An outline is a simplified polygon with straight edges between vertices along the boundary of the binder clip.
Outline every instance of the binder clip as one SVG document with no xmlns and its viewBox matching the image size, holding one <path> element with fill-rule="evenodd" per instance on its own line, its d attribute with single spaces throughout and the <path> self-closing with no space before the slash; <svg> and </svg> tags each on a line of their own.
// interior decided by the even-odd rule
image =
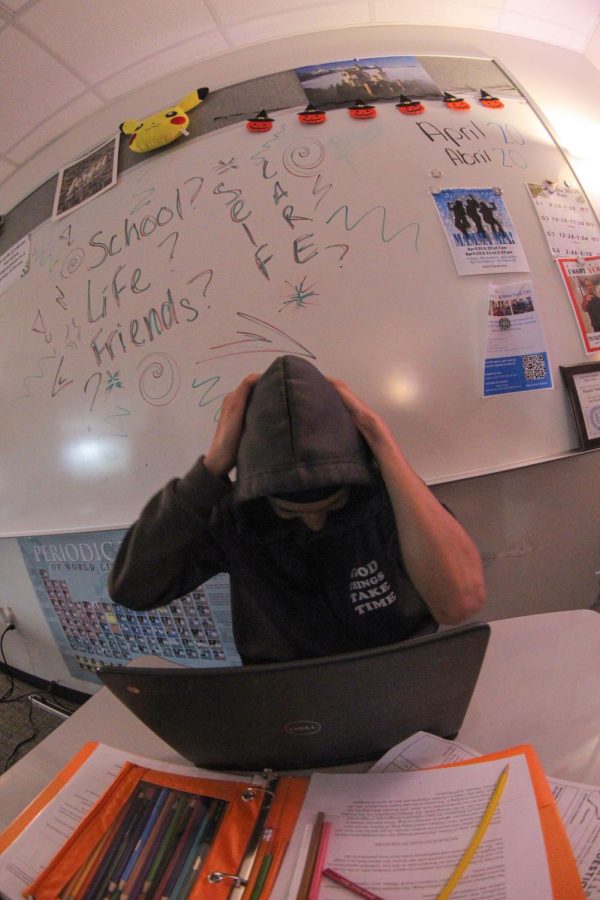
<svg viewBox="0 0 600 900">
<path fill-rule="evenodd" d="M 469 103 L 465 100 L 445 91 L 443 93 L 443 103 L 449 108 L 457 110 L 468 110 L 471 108 Z"/>
<path fill-rule="evenodd" d="M 348 107 L 348 110 L 351 117 L 357 119 L 371 119 L 375 117 L 377 113 L 375 106 L 367 104 L 361 99 L 357 99 L 352 106 Z"/>
<path fill-rule="evenodd" d="M 268 116 L 267 112 L 263 109 L 254 117 L 247 120 L 247 128 L 249 131 L 262 133 L 270 130 L 274 120 Z"/>
</svg>

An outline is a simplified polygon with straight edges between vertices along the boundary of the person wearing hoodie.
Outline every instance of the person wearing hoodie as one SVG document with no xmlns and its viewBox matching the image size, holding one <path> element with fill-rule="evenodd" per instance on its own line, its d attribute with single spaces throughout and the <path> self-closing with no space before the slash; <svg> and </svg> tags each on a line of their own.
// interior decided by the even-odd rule
<svg viewBox="0 0 600 900">
<path fill-rule="evenodd" d="M 225 400 L 211 445 L 184 477 L 170 481 L 146 506 L 126 535 L 109 576 L 109 594 L 116 603 L 139 611 L 161 606 L 189 592 L 219 572 L 230 574 L 232 618 L 235 643 L 243 663 L 261 663 L 329 655 L 382 645 L 437 630 L 438 624 L 455 625 L 475 616 L 485 600 L 480 554 L 468 535 L 411 468 L 385 422 L 340 381 L 326 378 L 311 362 L 291 355 L 276 359 L 262 375 L 249 374 Z M 236 480 L 228 478 L 235 467 Z"/>
</svg>

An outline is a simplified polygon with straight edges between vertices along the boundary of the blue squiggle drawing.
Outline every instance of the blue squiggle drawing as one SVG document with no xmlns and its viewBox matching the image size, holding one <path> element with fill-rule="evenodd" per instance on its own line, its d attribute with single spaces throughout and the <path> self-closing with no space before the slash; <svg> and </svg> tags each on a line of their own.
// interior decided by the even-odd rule
<svg viewBox="0 0 600 900">
<path fill-rule="evenodd" d="M 128 432 L 122 429 L 121 426 L 118 426 L 111 420 L 123 417 L 127 417 L 131 415 L 130 411 L 118 405 L 117 404 L 117 409 L 121 411 L 119 413 L 115 413 L 105 418 L 106 423 L 113 428 L 120 428 L 121 430 L 114 431 L 109 434 L 112 436 L 128 437 Z"/>
<path fill-rule="evenodd" d="M 373 207 L 363 214 L 352 224 L 349 223 L 349 209 L 348 205 L 342 205 L 325 221 L 328 225 L 339 213 L 344 212 L 344 224 L 347 231 L 351 231 L 370 215 L 380 210 L 382 211 L 380 237 L 383 242 L 387 243 L 393 240 L 407 228 L 415 228 L 415 235 L 414 246 L 416 251 L 418 251 L 418 241 L 420 230 L 420 225 L 415 222 L 408 223 L 389 236 L 386 236 L 386 227 L 387 211 L 386 207 L 379 205 Z"/>
<path fill-rule="evenodd" d="M 37 366 L 39 370 L 39 374 L 30 374 L 24 377 L 23 383 L 26 393 L 18 397 L 17 399 L 24 399 L 32 397 L 32 394 L 27 383 L 28 380 L 41 379 L 46 375 L 42 368 L 41 363 L 46 360 L 51 360 L 56 358 L 57 354 L 55 348 L 53 354 L 49 356 L 44 356 L 37 361 Z"/>
</svg>

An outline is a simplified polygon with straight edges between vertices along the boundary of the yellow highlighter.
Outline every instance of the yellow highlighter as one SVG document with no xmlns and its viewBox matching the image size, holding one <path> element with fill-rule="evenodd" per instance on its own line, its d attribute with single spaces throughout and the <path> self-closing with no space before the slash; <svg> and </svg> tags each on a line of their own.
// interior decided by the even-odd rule
<svg viewBox="0 0 600 900">
<path fill-rule="evenodd" d="M 508 777 L 509 765 L 506 765 L 500 774 L 486 808 L 474 834 L 469 844 L 451 876 L 446 884 L 438 895 L 436 900 L 447 900 L 457 885 L 476 852 L 486 832 L 495 811 L 498 805 Z"/>
</svg>

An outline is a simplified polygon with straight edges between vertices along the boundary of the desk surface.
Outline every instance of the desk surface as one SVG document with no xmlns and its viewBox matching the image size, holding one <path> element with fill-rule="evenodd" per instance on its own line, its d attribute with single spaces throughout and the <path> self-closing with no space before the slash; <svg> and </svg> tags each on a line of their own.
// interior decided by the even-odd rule
<svg viewBox="0 0 600 900">
<path fill-rule="evenodd" d="M 600 615 L 588 609 L 521 617 L 493 622 L 490 640 L 481 673 L 458 738 L 483 754 L 524 742 L 533 744 L 548 775 L 600 786 Z M 101 688 L 88 702 L 0 778 L 0 830 L 4 829 L 43 788 L 85 742 L 95 740 L 165 762 L 186 762 L 179 755 L 138 720 L 105 688 Z"/>
</svg>

